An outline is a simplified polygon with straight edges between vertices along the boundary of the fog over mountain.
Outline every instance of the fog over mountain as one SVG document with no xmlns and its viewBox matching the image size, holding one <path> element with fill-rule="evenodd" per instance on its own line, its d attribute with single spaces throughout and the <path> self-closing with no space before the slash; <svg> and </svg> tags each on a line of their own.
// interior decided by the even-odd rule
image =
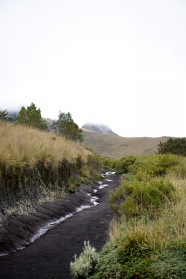
<svg viewBox="0 0 186 279">
<path fill-rule="evenodd" d="M 95 132 L 101 134 L 112 134 L 116 135 L 117 134 L 113 132 L 111 128 L 106 125 L 102 124 L 91 123 L 87 123 L 83 125 L 82 128 L 83 130 L 87 130 L 93 132 Z"/>
</svg>

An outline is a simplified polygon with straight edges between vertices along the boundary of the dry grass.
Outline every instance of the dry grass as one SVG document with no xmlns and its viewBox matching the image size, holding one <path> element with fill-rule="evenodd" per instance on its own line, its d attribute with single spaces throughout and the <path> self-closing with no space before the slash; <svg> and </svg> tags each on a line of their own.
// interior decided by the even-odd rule
<svg viewBox="0 0 186 279">
<path fill-rule="evenodd" d="M 119 135 L 100 134 L 83 130 L 83 134 L 84 138 L 83 145 L 84 145 L 92 150 L 96 153 L 101 155 L 101 156 L 113 158 L 119 158 L 127 156 L 136 155 L 142 155 L 153 154 L 157 152 L 157 147 L 161 140 L 161 142 L 165 142 L 168 138 L 169 137 L 150 138 L 146 137 L 132 138 L 128 138 L 117 136 Z"/>
<path fill-rule="evenodd" d="M 8 165 L 18 164 L 21 165 L 27 164 L 32 167 L 37 161 L 52 162 L 54 165 L 57 164 L 65 159 L 72 163 L 75 160 L 79 157 L 86 163 L 87 155 L 91 153 L 86 150 L 83 146 L 78 143 L 68 141 L 64 138 L 53 135 L 36 129 L 24 127 L 20 125 L 17 125 L 8 123 L 0 122 L 0 163 Z"/>
</svg>

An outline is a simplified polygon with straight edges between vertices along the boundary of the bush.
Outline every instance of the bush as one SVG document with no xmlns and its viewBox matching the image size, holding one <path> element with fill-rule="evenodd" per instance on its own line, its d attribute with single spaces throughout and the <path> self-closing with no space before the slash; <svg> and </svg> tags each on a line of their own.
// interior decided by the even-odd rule
<svg viewBox="0 0 186 279">
<path fill-rule="evenodd" d="M 170 182 L 159 178 L 153 178 L 147 182 L 143 181 L 134 180 L 131 182 L 124 180 L 122 180 L 121 186 L 114 191 L 110 193 L 109 202 L 111 203 L 111 207 L 114 212 L 120 216 L 124 213 L 127 218 L 143 214 L 151 214 L 155 213 L 156 214 L 159 209 L 163 207 L 164 204 L 174 198 L 175 188 Z"/>
<path fill-rule="evenodd" d="M 87 244 L 85 240 L 84 245 L 84 249 L 82 253 L 80 255 L 78 259 L 76 255 L 75 256 L 75 261 L 70 263 L 70 268 L 71 274 L 73 279 L 82 279 L 86 278 L 92 273 L 93 273 L 95 266 L 97 263 L 99 259 L 99 255 L 96 252 L 95 248 L 91 247 L 88 240 Z"/>
<path fill-rule="evenodd" d="M 116 165 L 115 167 L 118 174 L 127 174 L 129 171 L 129 166 L 133 165 L 136 160 L 139 157 L 135 156 L 128 156 L 130 157 L 126 157 L 119 159 L 121 160 L 117 160 Z"/>
<path fill-rule="evenodd" d="M 179 164 L 175 166 L 170 169 L 169 174 L 171 174 L 175 176 L 177 178 L 181 179 L 185 179 L 186 177 L 186 160 L 184 157 L 183 159 Z"/>
<path fill-rule="evenodd" d="M 118 160 L 107 157 L 101 157 L 101 162 L 103 167 L 115 170 L 115 167 Z"/>
<path fill-rule="evenodd" d="M 129 171 L 129 166 L 133 165 L 133 164 L 138 157 L 139 156 L 127 156 L 129 157 L 124 157 L 120 159 L 116 159 L 108 158 L 109 157 L 102 158 L 102 164 L 103 166 L 114 170 L 119 174 L 127 174 Z"/>
<path fill-rule="evenodd" d="M 169 154 L 163 154 L 165 155 L 159 154 L 160 155 L 156 154 L 157 155 L 150 155 L 138 157 L 133 164 L 129 166 L 129 171 L 136 175 L 137 179 L 144 180 L 145 177 L 148 178 L 150 177 L 161 176 L 167 173 L 167 171 L 171 169 L 174 166 L 178 165 L 181 160 L 181 158 L 175 155 Z"/>
<path fill-rule="evenodd" d="M 164 251 L 160 250 L 158 251 L 147 248 L 143 238 L 140 234 L 136 239 L 125 239 L 125 244 L 121 247 L 122 239 L 123 238 L 119 238 L 115 244 L 108 242 L 104 247 L 100 253 L 100 259 L 95 269 L 95 272 L 93 276 L 87 277 L 90 279 L 101 279 L 142 278 L 162 279 L 171 278 L 186 278 L 186 250 L 181 248 L 176 247 L 172 247 Z"/>
<path fill-rule="evenodd" d="M 150 278 L 154 279 L 177 278 L 186 278 L 186 243 L 185 210 L 186 212 L 185 199 L 186 195 L 185 188 L 186 161 L 182 158 L 171 154 L 154 155 L 138 157 L 132 165 L 128 168 L 131 172 L 123 175 L 120 187 L 110 193 L 109 199 L 111 207 L 118 216 L 117 221 L 111 226 L 110 233 L 110 242 L 107 243 L 99 254 L 99 261 L 95 268 L 94 275 L 87 278 L 91 279 Z M 166 172 L 170 175 L 163 176 Z M 167 178 L 172 180 L 165 180 Z"/>
<path fill-rule="evenodd" d="M 96 266 L 94 274 L 91 276 L 87 278 L 92 279 L 104 279 L 113 278 L 118 279 L 123 277 L 119 276 L 121 275 L 121 265 L 117 260 L 117 246 L 113 245 L 112 243 L 108 242 L 103 248 L 100 253 L 99 261 Z"/>
<path fill-rule="evenodd" d="M 183 156 L 186 156 L 186 138 L 178 138 L 172 139 L 174 138 L 170 138 L 165 142 L 164 143 L 160 142 L 160 144 L 158 146 L 158 152 L 159 154 L 163 154 L 170 153 Z"/>
<path fill-rule="evenodd" d="M 171 247 L 170 249 L 163 251 L 160 252 L 156 259 L 151 265 L 151 269 L 153 270 L 154 274 L 154 278 L 160 279 L 165 278 L 186 278 L 186 250 L 178 247 Z"/>
<path fill-rule="evenodd" d="M 110 242 L 105 245 L 100 254 L 100 259 L 95 269 L 95 272 L 93 276 L 87 277 L 90 279 L 105 279 L 138 278 L 153 278 L 152 273 L 149 267 L 151 261 L 150 256 L 151 251 L 147 249 L 143 249 L 143 246 L 140 245 L 140 243 L 133 243 L 127 240 L 125 244 L 122 248 L 119 242 L 123 242 L 121 238 L 114 244 Z"/>
</svg>

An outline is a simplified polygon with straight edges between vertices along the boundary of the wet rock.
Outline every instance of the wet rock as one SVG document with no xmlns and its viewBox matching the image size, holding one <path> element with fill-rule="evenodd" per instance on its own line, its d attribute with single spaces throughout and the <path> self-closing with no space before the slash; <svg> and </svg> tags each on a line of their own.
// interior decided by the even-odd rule
<svg viewBox="0 0 186 279">
<path fill-rule="evenodd" d="M 67 195 L 63 200 L 59 201 L 50 202 L 46 202 L 36 208 L 36 212 L 14 216 L 5 221 L 0 229 L 0 256 L 15 252 L 16 251 L 22 249 L 27 246 L 49 230 L 66 219 L 81 211 L 86 208 L 92 207 L 98 204 L 98 197 L 102 199 L 102 196 L 104 199 L 104 189 L 99 190 L 101 183 L 103 187 L 104 186 L 103 182 L 98 182 L 91 186 L 89 185 L 82 185 L 77 189 L 75 193 Z M 110 176 L 110 173 L 106 173 L 105 175 Z M 98 191 L 98 193 L 94 194 Z"/>
<path fill-rule="evenodd" d="M 7 221 L 3 223 L 3 227 L 11 234 L 27 241 L 30 242 L 30 240 L 33 236 L 33 233 L 28 229 L 27 225 L 17 220 L 17 218 L 13 217 L 7 220 Z"/>
</svg>

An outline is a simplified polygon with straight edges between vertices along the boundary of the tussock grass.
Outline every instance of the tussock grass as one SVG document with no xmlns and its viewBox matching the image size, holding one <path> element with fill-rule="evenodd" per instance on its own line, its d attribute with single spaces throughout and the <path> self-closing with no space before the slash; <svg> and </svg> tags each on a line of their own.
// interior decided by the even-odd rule
<svg viewBox="0 0 186 279">
<path fill-rule="evenodd" d="M 0 163 L 7 165 L 22 165 L 26 164 L 32 167 L 35 163 L 39 161 L 52 163 L 57 164 L 62 161 L 65 160 L 72 162 L 78 158 L 82 158 L 80 160 L 86 162 L 88 153 L 90 155 L 90 151 L 86 150 L 81 144 L 71 141 L 69 141 L 64 138 L 52 135 L 52 134 L 40 131 L 36 129 L 25 127 L 20 125 L 16 125 L 8 123 L 0 122 Z"/>
</svg>

